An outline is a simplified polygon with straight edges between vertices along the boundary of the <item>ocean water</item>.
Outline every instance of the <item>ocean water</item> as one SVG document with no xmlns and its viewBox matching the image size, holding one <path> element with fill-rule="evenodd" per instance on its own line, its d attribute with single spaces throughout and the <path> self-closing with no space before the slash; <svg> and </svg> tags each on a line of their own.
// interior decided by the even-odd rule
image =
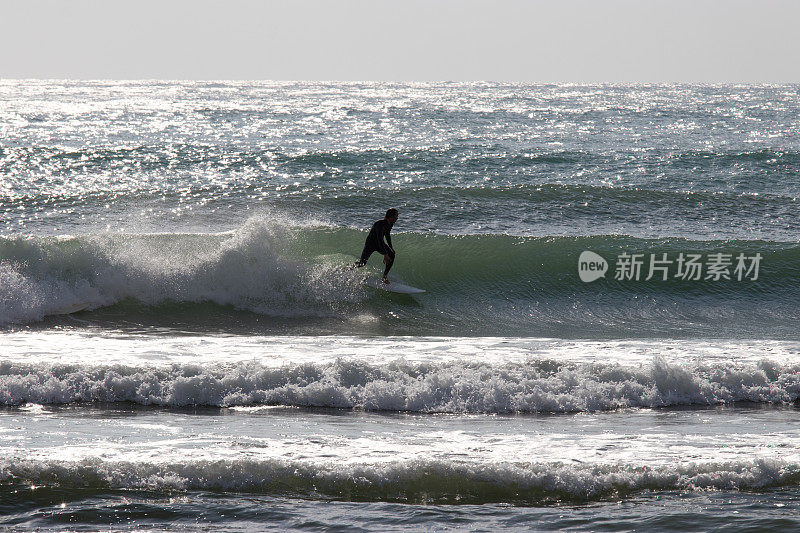
<svg viewBox="0 0 800 533">
<path fill-rule="evenodd" d="M 800 86 L 536 85 L 481 83 L 139 82 L 18 81 L 0 81 L 0 528 L 52 530 L 369 530 L 784 530 L 800 528 L 800 111 Z M 379 254 L 362 270 L 343 269 L 359 256 L 368 227 L 390 206 L 401 212 L 392 234 L 397 256 L 391 276 L 428 292 L 412 298 L 364 286 L 363 276 L 380 275 Z M 59 314 L 75 304 L 89 304 L 82 312 Z"/>
</svg>

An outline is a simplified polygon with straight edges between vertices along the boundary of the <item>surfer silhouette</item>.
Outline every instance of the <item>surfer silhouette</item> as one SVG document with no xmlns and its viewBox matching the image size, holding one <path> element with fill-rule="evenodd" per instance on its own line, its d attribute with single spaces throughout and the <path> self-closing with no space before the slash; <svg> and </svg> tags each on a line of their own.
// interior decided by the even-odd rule
<svg viewBox="0 0 800 533">
<path fill-rule="evenodd" d="M 363 251 L 360 258 L 354 265 L 356 267 L 363 267 L 367 262 L 372 253 L 377 251 L 383 255 L 383 261 L 385 265 L 382 281 L 387 284 L 390 283 L 387 276 L 393 264 L 395 256 L 395 251 L 393 250 L 390 232 L 394 223 L 398 220 L 399 212 L 394 207 L 387 210 L 384 218 L 375 222 L 372 227 L 366 239 Z"/>
</svg>

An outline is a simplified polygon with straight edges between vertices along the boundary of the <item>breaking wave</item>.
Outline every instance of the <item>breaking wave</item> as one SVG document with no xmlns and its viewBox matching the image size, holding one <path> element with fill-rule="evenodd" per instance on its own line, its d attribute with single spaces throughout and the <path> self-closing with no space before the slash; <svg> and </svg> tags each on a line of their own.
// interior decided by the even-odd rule
<svg viewBox="0 0 800 533">
<path fill-rule="evenodd" d="M 478 362 L 413 363 L 401 359 L 384 364 L 339 359 L 333 363 L 288 365 L 276 368 L 253 362 L 214 365 L 176 364 L 161 367 L 99 366 L 0 362 L 0 405 L 124 402 L 162 406 L 237 406 L 270 405 L 436 413 L 547 413 L 613 410 L 623 408 L 647 408 L 681 405 L 707 405 L 741 402 L 792 403 L 800 397 L 800 364 L 784 364 L 764 359 L 757 363 L 673 364 L 658 356 L 650 363 L 635 367 L 612 363 L 568 363 L 551 360 L 532 360 L 522 363 L 491 364 Z"/>
<path fill-rule="evenodd" d="M 764 459 L 687 463 L 654 466 L 550 463 L 476 462 L 426 459 L 359 464 L 277 459 L 202 460 L 163 464 L 107 461 L 91 459 L 70 462 L 59 461 L 11 460 L 0 460 L 0 495 L 10 484 L 67 488 L 80 488 L 83 492 L 128 489 L 169 492 L 190 490 L 219 491 L 331 498 L 354 501 L 388 501 L 435 504 L 502 502 L 516 504 L 554 503 L 561 501 L 585 501 L 615 498 L 646 490 L 753 490 L 785 486 L 797 486 L 800 481 L 800 464 L 785 461 Z"/>
<path fill-rule="evenodd" d="M 311 263 L 291 258 L 285 251 L 298 237 L 299 228 L 255 217 L 236 232 L 219 234 L 115 234 L 57 237 L 0 237 L 0 323 L 29 323 L 73 305 L 86 302 L 93 310 L 128 300 L 151 306 L 172 302 L 211 302 L 272 316 L 325 316 L 337 313 L 334 304 L 359 299 L 362 291 L 354 278 L 338 271 L 339 265 L 321 260 Z"/>
</svg>

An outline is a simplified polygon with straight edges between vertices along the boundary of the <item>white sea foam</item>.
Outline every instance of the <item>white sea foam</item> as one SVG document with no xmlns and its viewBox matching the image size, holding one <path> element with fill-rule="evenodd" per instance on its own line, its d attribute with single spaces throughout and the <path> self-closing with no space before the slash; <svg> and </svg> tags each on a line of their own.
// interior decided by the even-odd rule
<svg viewBox="0 0 800 533">
<path fill-rule="evenodd" d="M 402 359 L 375 364 L 360 360 L 339 359 L 333 362 L 266 366 L 254 361 L 220 364 L 189 363 L 160 366 L 143 366 L 0 362 L 0 405 L 59 404 L 78 402 L 130 402 L 146 405 L 178 406 L 195 405 L 226 406 L 275 405 L 422 412 L 482 413 L 599 411 L 633 407 L 657 407 L 675 405 L 710 405 L 741 401 L 791 404 L 800 396 L 800 364 L 763 359 L 756 362 L 670 362 L 659 356 L 644 364 L 568 362 L 549 359 L 533 359 L 510 363 L 468 361 L 412 362 Z"/>
<path fill-rule="evenodd" d="M 274 316 L 328 316 L 337 314 L 330 304 L 363 298 L 363 290 L 353 277 L 339 271 L 336 264 L 310 264 L 283 253 L 296 237 L 296 230 L 303 225 L 274 217 L 258 216 L 248 220 L 234 232 L 219 234 L 115 234 L 72 237 L 0 237 L 0 323 L 28 323 L 78 303 L 89 303 L 92 309 L 130 299 L 149 305 L 170 301 L 187 302 L 212 302 Z"/>
</svg>

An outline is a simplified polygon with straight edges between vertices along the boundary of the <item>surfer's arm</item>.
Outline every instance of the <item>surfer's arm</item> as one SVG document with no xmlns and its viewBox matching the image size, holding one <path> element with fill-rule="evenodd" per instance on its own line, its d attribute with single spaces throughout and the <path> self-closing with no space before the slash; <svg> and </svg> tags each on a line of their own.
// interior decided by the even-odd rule
<svg viewBox="0 0 800 533">
<path fill-rule="evenodd" d="M 395 253 L 389 242 L 389 245 L 381 241 L 381 248 L 383 248 L 378 251 L 381 253 L 385 256 L 394 257 Z"/>
<path fill-rule="evenodd" d="M 394 257 L 394 251 L 391 245 L 391 241 L 385 220 L 381 220 L 376 224 L 381 224 L 376 236 L 376 247 L 377 251 L 385 256 Z M 384 241 L 384 237 L 388 243 Z"/>
</svg>

